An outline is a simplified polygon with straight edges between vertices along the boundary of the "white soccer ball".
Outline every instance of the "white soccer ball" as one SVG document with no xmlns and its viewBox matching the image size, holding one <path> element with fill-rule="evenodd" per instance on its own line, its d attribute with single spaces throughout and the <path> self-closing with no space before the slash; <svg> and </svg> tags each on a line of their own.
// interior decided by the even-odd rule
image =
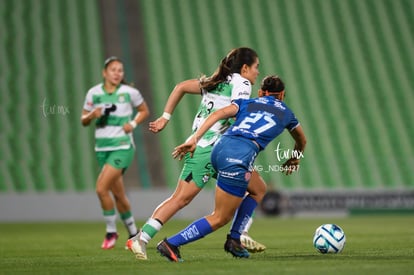
<svg viewBox="0 0 414 275">
<path fill-rule="evenodd" d="M 344 231 L 337 225 L 333 224 L 323 224 L 316 229 L 313 239 L 313 245 L 319 252 L 324 254 L 327 253 L 340 253 L 344 249 L 346 238 Z"/>
</svg>

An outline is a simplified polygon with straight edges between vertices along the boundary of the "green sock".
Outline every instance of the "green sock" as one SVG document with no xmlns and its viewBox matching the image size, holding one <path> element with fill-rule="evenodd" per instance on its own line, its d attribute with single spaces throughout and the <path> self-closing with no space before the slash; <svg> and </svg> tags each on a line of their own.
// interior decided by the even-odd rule
<svg viewBox="0 0 414 275">
<path fill-rule="evenodd" d="M 157 220 L 152 218 L 150 218 L 144 225 L 142 228 L 142 233 L 143 231 L 142 238 L 148 243 L 161 229 L 163 225 Z"/>
</svg>

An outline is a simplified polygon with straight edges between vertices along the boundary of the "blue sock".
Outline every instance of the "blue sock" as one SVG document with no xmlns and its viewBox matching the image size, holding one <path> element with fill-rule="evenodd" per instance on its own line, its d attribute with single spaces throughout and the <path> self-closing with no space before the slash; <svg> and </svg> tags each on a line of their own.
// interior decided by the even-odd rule
<svg viewBox="0 0 414 275">
<path fill-rule="evenodd" d="M 247 222 L 248 222 L 254 211 L 257 206 L 257 202 L 249 195 L 243 199 L 243 200 L 235 214 L 235 216 L 233 220 L 231 228 L 230 233 L 231 238 L 236 239 L 240 239 L 240 236 Z"/>
<path fill-rule="evenodd" d="M 202 238 L 207 235 L 213 232 L 212 228 L 208 222 L 205 217 L 195 221 L 188 226 L 183 230 L 173 236 L 168 238 L 167 241 L 171 244 L 178 247 L 179 246 L 195 241 Z"/>
</svg>

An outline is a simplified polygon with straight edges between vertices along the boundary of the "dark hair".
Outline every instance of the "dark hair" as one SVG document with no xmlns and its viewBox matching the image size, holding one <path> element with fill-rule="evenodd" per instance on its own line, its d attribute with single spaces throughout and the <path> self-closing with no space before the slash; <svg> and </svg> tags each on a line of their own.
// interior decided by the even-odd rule
<svg viewBox="0 0 414 275">
<path fill-rule="evenodd" d="M 104 69 L 106 69 L 109 65 L 111 63 L 114 61 L 119 61 L 117 62 L 123 63 L 118 57 L 114 56 L 111 56 L 107 58 L 104 62 Z"/>
<path fill-rule="evenodd" d="M 283 91 L 285 88 L 285 86 L 283 82 L 278 75 L 271 75 L 271 76 L 267 76 L 262 80 L 261 85 L 261 90 L 275 93 Z"/>
<path fill-rule="evenodd" d="M 251 66 L 255 62 L 258 57 L 257 53 L 253 49 L 246 47 L 242 47 L 233 49 L 222 59 L 220 64 L 214 73 L 210 77 L 202 76 L 200 79 L 200 87 L 209 91 L 213 90 L 219 84 L 226 81 L 228 76 L 233 73 L 240 73 L 241 69 L 244 64 Z"/>
</svg>

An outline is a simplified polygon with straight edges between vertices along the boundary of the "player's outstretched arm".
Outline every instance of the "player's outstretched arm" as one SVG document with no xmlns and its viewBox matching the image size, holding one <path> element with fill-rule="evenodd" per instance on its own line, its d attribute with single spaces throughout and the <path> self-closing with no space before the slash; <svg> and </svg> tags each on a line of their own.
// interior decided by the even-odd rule
<svg viewBox="0 0 414 275">
<path fill-rule="evenodd" d="M 294 151 L 296 156 L 292 157 L 283 164 L 283 166 L 285 169 L 285 174 L 288 175 L 292 174 L 293 172 L 298 170 L 299 166 L 298 167 L 301 158 L 303 157 L 303 153 L 306 145 L 306 137 L 304 133 L 303 129 L 300 125 L 293 129 L 290 133 L 292 137 L 295 141 Z"/>
<path fill-rule="evenodd" d="M 175 86 L 168 99 L 164 108 L 164 112 L 162 116 L 155 120 L 149 123 L 149 130 L 154 133 L 157 133 L 163 130 L 169 122 L 170 118 L 176 107 L 181 100 L 185 94 L 201 94 L 200 84 L 198 79 L 192 79 L 181 82 Z"/>
</svg>

